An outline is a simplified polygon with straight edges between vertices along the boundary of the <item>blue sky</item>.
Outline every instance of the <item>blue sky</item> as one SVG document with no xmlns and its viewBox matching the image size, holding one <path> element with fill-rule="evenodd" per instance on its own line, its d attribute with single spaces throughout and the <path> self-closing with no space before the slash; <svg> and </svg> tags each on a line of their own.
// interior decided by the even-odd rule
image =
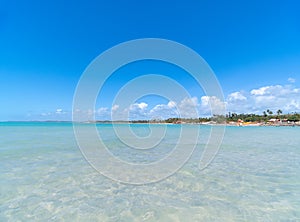
<svg viewBox="0 0 300 222">
<path fill-rule="evenodd" d="M 170 1 L 63 1 L 14 1 L 2 0 L 0 4 L 0 120 L 69 120 L 71 115 L 73 95 L 80 76 L 91 61 L 102 52 L 119 43 L 138 38 L 163 38 L 179 42 L 193 49 L 205 59 L 214 71 L 223 89 L 228 110 L 236 112 L 254 112 L 259 113 L 268 108 L 275 110 L 281 108 L 285 112 L 300 112 L 300 26 L 299 1 Z M 173 108 L 166 99 L 155 97 L 141 99 L 131 106 L 137 117 L 151 118 L 150 113 L 159 110 L 163 119 L 163 113 L 171 113 L 169 109 Z M 196 105 L 200 110 L 205 110 L 206 102 L 218 103 L 217 98 L 206 98 L 202 91 L 193 87 L 188 78 L 182 78 L 179 72 L 174 74 L 176 79 L 191 91 L 192 99 L 183 101 L 177 101 L 177 106 Z M 111 92 L 127 80 L 129 76 L 112 79 L 106 93 L 107 101 L 103 100 L 97 104 L 95 111 L 99 118 L 105 119 L 114 104 L 109 100 L 112 96 Z"/>
</svg>

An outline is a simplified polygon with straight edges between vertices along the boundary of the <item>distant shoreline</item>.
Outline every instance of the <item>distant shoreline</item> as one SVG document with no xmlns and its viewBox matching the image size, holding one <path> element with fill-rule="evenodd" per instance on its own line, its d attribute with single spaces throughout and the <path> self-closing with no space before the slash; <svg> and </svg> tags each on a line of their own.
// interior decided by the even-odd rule
<svg viewBox="0 0 300 222">
<path fill-rule="evenodd" d="M 233 122 L 227 123 L 205 122 L 189 122 L 171 123 L 160 121 L 162 122 L 147 121 L 149 122 L 128 121 L 84 121 L 80 122 L 66 121 L 58 121 L 52 120 L 42 121 L 38 121 L 32 120 L 34 121 L 0 121 L 0 123 L 60 123 L 81 124 L 140 124 L 140 125 L 144 124 L 163 125 L 192 125 L 213 126 L 226 126 L 247 127 L 260 127 L 264 126 L 287 127 L 291 127 L 300 126 L 300 122 L 288 123 L 253 123 L 249 122 L 243 123 Z"/>
<path fill-rule="evenodd" d="M 217 125 L 240 126 L 300 126 L 300 114 L 295 112 L 286 114 L 283 114 L 280 109 L 274 114 L 270 109 L 264 111 L 262 115 L 249 113 L 247 114 L 240 114 L 228 112 L 226 115 L 213 115 L 209 117 L 186 118 L 176 117 L 169 118 L 165 119 L 155 119 L 133 120 L 94 120 L 88 119 L 83 121 L 61 120 L 42 120 L 8 121 L 0 121 L 0 123 L 7 122 L 23 122 L 52 123 L 82 123 L 86 123 L 113 124 L 186 124 L 209 125 Z"/>
</svg>

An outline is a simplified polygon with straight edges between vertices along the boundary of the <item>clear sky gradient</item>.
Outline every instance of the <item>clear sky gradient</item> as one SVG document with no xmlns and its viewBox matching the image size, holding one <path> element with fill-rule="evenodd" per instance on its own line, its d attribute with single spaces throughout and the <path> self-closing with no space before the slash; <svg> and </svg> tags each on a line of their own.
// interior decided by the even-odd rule
<svg viewBox="0 0 300 222">
<path fill-rule="evenodd" d="M 285 112 L 300 112 L 300 2 L 296 0 L 292 1 L 209 1 L 205 0 L 195 1 L 78 1 L 27 1 L 1 0 L 0 8 L 0 120 L 70 120 L 73 96 L 78 80 L 88 64 L 102 52 L 119 43 L 138 38 L 163 38 L 179 42 L 193 49 L 205 59 L 214 71 L 223 89 L 229 111 L 238 112 L 254 112 L 259 113 L 268 108 L 275 110 L 281 108 Z M 137 115 L 143 111 L 146 115 L 158 105 L 164 105 L 165 110 L 173 107 L 167 106 L 168 102 L 157 98 L 148 99 L 137 101 L 135 108 L 139 109 Z M 205 96 L 191 89 L 194 103 L 203 108 L 205 101 Z M 106 118 L 104 113 L 112 108 L 108 100 L 96 107 L 99 111 L 99 118 Z M 111 87 L 112 91 L 119 85 L 116 81 Z M 190 84 L 182 79 L 182 84 Z"/>
</svg>

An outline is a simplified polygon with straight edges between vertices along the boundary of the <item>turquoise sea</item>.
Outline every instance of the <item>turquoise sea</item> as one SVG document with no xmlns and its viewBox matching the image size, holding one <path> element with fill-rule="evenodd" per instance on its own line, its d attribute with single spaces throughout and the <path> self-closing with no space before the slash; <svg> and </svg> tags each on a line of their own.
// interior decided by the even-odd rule
<svg viewBox="0 0 300 222">
<path fill-rule="evenodd" d="M 204 148 L 205 142 L 209 135 L 210 127 L 194 125 L 186 126 L 191 132 L 200 127 L 200 135 L 195 152 L 186 164 L 178 172 L 159 182 L 142 185 L 129 185 L 114 181 L 98 173 L 84 158 L 76 142 L 73 131 L 72 123 L 14 122 L 2 122 L 0 126 L 0 221 L 127 221 L 252 221 L 300 221 L 300 127 L 241 127 L 227 126 L 223 142 L 217 156 L 207 168 L 201 171 L 198 168 L 199 159 Z M 112 125 L 108 124 L 98 124 L 97 128 L 103 139 L 113 154 L 130 162 L 134 156 L 136 162 L 154 161 L 172 150 L 172 145 L 176 139 L 173 134 L 182 126 L 173 125 L 163 126 L 158 125 L 155 127 L 166 127 L 167 132 L 158 149 L 133 153 L 128 151 L 128 147 L 119 141 L 114 133 Z M 136 134 L 147 134 L 149 130 L 148 125 L 135 124 L 130 126 Z M 123 125 L 116 125 L 121 132 Z"/>
</svg>

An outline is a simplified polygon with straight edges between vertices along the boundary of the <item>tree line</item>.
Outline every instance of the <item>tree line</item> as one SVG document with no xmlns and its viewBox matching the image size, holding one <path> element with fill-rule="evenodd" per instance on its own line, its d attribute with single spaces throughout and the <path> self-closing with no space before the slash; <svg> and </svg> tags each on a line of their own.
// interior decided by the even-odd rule
<svg viewBox="0 0 300 222">
<path fill-rule="evenodd" d="M 174 123 L 179 123 L 183 122 L 188 123 L 196 123 L 209 122 L 213 121 L 218 123 L 227 122 L 236 122 L 240 121 L 249 122 L 258 122 L 260 123 L 267 122 L 272 119 L 277 119 L 283 121 L 296 122 L 300 121 L 300 114 L 298 113 L 284 114 L 281 110 L 277 110 L 275 113 L 268 109 L 269 110 L 263 111 L 262 115 L 256 114 L 241 114 L 233 113 L 229 112 L 228 114 L 224 115 L 214 115 L 210 117 L 188 118 L 178 118 L 180 117 L 173 118 L 169 118 L 165 120 L 156 120 L 157 122 Z M 151 122 L 153 121 L 149 121 L 147 122 Z"/>
</svg>

